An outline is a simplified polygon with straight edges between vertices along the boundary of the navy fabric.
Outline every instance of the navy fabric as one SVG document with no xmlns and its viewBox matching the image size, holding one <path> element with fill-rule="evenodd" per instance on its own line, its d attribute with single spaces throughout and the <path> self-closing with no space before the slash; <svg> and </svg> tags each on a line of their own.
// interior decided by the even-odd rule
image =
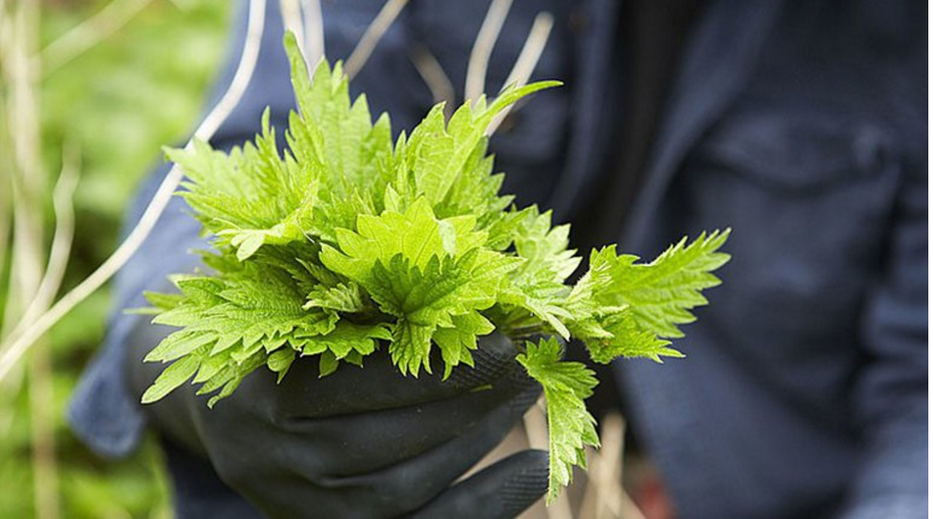
<svg viewBox="0 0 933 519">
<path fill-rule="evenodd" d="M 716 0 L 707 7 L 692 34 L 648 166 L 645 183 L 625 227 L 605 240 L 620 242 L 624 249 L 652 258 L 668 244 L 704 229 L 733 227 L 728 249 L 734 258 L 721 272 L 724 284 L 708 293 L 711 306 L 702 308 L 678 345 L 689 357 L 660 366 L 646 361 L 621 361 L 614 365 L 634 426 L 660 469 L 682 518 L 927 517 L 927 319 L 928 261 L 926 6 L 923 2 Z M 486 91 L 495 92 L 502 85 L 538 10 L 554 11 L 557 24 L 534 77 L 564 79 L 566 87 L 539 93 L 491 142 L 498 170 L 508 172 L 506 191 L 516 193 L 521 204 L 541 203 L 555 208 L 558 221 L 572 221 L 600 208 L 588 206 L 612 155 L 613 115 L 621 78 L 610 59 L 619 10 L 614 0 L 577 2 L 516 0 L 491 60 Z M 408 5 L 350 88 L 366 92 L 373 111 L 390 111 L 396 130 L 413 126 L 432 103 L 431 94 L 409 59 L 413 48 L 428 47 L 457 86 L 464 83 L 467 56 L 485 12 L 485 3 L 422 0 Z M 87 371 L 72 403 L 70 417 L 75 431 L 97 451 L 112 456 L 130 453 L 146 424 L 140 409 L 123 387 L 121 348 L 135 317 L 116 312 L 100 355 Z M 255 133 L 263 107 L 271 103 L 273 123 L 281 128 L 292 102 L 277 2 L 271 1 L 259 66 L 245 97 L 212 142 L 221 148 L 237 144 Z M 164 275 L 193 268 L 197 261 L 184 250 L 201 245 L 196 225 L 176 199 L 143 250 L 117 278 L 115 308 L 140 305 L 140 290 L 164 288 Z M 255 512 L 217 482 L 208 464 L 172 447 L 169 465 L 176 483 L 179 517 L 195 517 L 213 503 L 228 502 L 229 517 L 255 517 Z M 327 55 L 345 58 L 378 10 L 379 2 L 323 2 Z M 157 173 L 145 185 L 126 220 L 133 223 L 161 177 Z M 239 49 L 245 25 L 242 16 L 231 47 Z"/>
</svg>

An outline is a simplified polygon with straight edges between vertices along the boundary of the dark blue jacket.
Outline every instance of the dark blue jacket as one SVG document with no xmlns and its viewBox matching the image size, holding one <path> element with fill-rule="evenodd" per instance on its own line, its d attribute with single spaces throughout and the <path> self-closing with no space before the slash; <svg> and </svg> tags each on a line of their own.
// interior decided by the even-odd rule
<svg viewBox="0 0 933 519">
<path fill-rule="evenodd" d="M 643 189 L 617 239 L 625 249 L 650 258 L 685 234 L 732 226 L 731 261 L 721 272 L 725 284 L 709 293 L 710 302 L 678 345 L 689 357 L 661 365 L 640 361 L 617 362 L 614 367 L 630 408 L 629 413 L 684 518 L 927 517 L 927 324 L 928 257 L 926 7 L 923 2 L 718 0 L 709 5 L 690 36 L 650 159 Z M 520 201 L 554 207 L 559 221 L 600 210 L 582 203 L 602 185 L 596 178 L 613 161 L 615 112 L 606 109 L 624 82 L 611 61 L 619 6 L 611 0 L 576 2 L 516 0 L 493 55 L 486 87 L 492 93 L 502 85 L 538 10 L 550 10 L 558 21 L 534 77 L 564 79 L 567 87 L 540 93 L 492 143 L 498 169 L 509 173 L 506 190 L 517 193 Z M 467 56 L 485 11 L 472 2 L 414 1 L 389 31 L 352 87 L 366 92 L 373 110 L 391 112 L 395 128 L 411 128 L 432 103 L 431 93 L 410 62 L 411 49 L 422 44 L 434 53 L 455 85 L 464 84 Z M 104 349 L 85 375 L 70 409 L 74 430 L 99 452 L 120 456 L 135 447 L 145 422 L 137 403 L 125 391 L 120 368 L 122 343 L 134 318 L 115 313 Z M 251 137 L 267 104 L 280 128 L 292 103 L 277 3 L 272 1 L 258 69 L 242 102 L 214 138 L 214 144 L 225 148 Z M 150 240 L 115 282 L 116 308 L 141 305 L 140 291 L 159 287 L 165 275 L 190 267 L 195 259 L 181 252 L 199 245 L 196 225 L 175 201 Z M 205 502 L 218 517 L 225 502 L 232 518 L 252 516 L 213 476 L 204 462 L 170 448 L 169 461 L 179 485 L 179 506 L 194 517 Z M 378 9 L 377 2 L 323 2 L 328 57 L 346 57 Z M 134 223 L 162 175 L 157 173 L 144 187 L 127 220 Z"/>
</svg>

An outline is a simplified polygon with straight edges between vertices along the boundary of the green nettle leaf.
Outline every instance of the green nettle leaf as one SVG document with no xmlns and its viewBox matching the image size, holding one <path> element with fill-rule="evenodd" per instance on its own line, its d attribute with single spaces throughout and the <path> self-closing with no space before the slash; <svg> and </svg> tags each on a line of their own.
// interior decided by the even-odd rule
<svg viewBox="0 0 933 519">
<path fill-rule="evenodd" d="M 433 341 L 438 345 L 441 350 L 445 366 L 444 378 L 449 377 L 454 367 L 462 362 L 472 367 L 473 361 L 471 351 L 478 349 L 477 337 L 489 334 L 495 331 L 495 325 L 477 312 L 470 312 L 465 314 L 452 316 L 452 327 L 440 327 L 436 329 L 432 337 Z"/>
<path fill-rule="evenodd" d="M 473 352 L 483 346 L 478 338 L 497 332 L 516 340 L 550 334 L 583 340 L 594 362 L 607 363 L 619 357 L 654 359 L 683 356 L 669 342 L 683 335 L 679 327 L 694 320 L 691 310 L 707 302 L 701 292 L 720 283 L 712 273 L 730 258 L 720 250 L 729 231 L 704 234 L 691 243 L 684 239 L 647 264 L 608 246 L 590 253 L 588 269 L 573 286 L 567 283 L 582 261 L 569 246 L 569 225 L 553 226 L 550 212 L 512 206 L 513 197 L 499 194 L 504 175 L 494 173 L 485 130 L 498 113 L 525 96 L 560 83 L 546 82 L 504 89 L 497 98 L 460 106 L 446 122 L 442 106 L 436 106 L 408 136 L 403 133 L 393 144 L 390 119 L 384 114 L 374 123 L 364 96 L 351 101 L 342 65 L 322 62 L 310 76 L 291 32 L 285 38 L 298 110 L 289 116 L 284 153 L 280 151 L 266 111 L 256 140 L 226 154 L 198 141 L 190 150 L 167 150 L 168 158 L 181 166 L 188 177 L 181 194 L 212 239 L 201 272 L 172 276 L 177 294 L 147 293 L 155 323 L 179 328 L 148 353 L 147 361 L 170 363 L 142 398 L 145 403 L 157 401 L 189 380 L 199 386 L 197 393 L 212 395 L 209 406 L 233 393 L 245 377 L 265 365 L 281 381 L 299 357 L 314 357 L 321 378 L 346 365 L 364 367 L 366 358 L 383 347 L 402 376 L 433 372 L 432 358 L 442 361 L 444 379 L 462 364 L 473 367 Z M 544 389 L 550 432 L 550 502 L 571 479 L 573 465 L 585 466 L 585 445 L 598 446 L 595 424 L 584 403 L 598 381 L 582 363 L 561 361 L 561 343 L 554 338 L 526 343 L 516 359 Z"/>
<path fill-rule="evenodd" d="M 649 358 L 660 363 L 662 357 L 685 357 L 665 338 L 678 338 L 684 336 L 677 326 L 695 321 L 690 309 L 708 303 L 700 291 L 718 285 L 721 281 L 710 272 L 727 263 L 729 256 L 718 251 L 729 236 L 729 230 L 704 234 L 688 246 L 686 239 L 671 247 L 649 264 L 637 263 L 638 257 L 631 255 L 616 255 L 614 244 L 591 253 L 589 270 L 574 287 L 564 306 L 572 317 L 568 323 L 572 335 L 584 341 L 594 362 L 607 363 L 620 356 Z"/>
<path fill-rule="evenodd" d="M 596 421 L 587 411 L 584 400 L 590 396 L 597 383 L 594 372 L 577 362 L 561 361 L 561 345 L 552 338 L 535 344 L 531 342 L 526 343 L 526 352 L 518 355 L 517 359 L 526 369 L 529 375 L 542 385 L 546 402 L 549 431 L 550 475 L 548 499 L 549 503 L 556 499 L 561 487 L 569 484 L 572 480 L 572 467 L 577 464 L 585 468 L 586 461 L 584 445 L 599 447 L 599 441 L 595 427 Z"/>
<path fill-rule="evenodd" d="M 150 403 L 158 401 L 190 379 L 198 369 L 199 365 L 198 359 L 193 356 L 187 356 L 165 369 L 151 386 L 144 393 L 141 399 L 142 403 Z"/>
</svg>

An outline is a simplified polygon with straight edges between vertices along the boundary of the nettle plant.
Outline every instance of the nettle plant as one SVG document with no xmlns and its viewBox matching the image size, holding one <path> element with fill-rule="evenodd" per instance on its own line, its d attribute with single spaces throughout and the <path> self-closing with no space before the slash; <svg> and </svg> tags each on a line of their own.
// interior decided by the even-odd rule
<svg viewBox="0 0 933 519">
<path fill-rule="evenodd" d="M 212 394 L 209 406 L 233 393 L 244 377 L 264 366 L 283 378 L 297 357 L 317 357 L 320 377 L 333 373 L 342 364 L 364 367 L 366 357 L 385 347 L 401 377 L 433 372 L 431 350 L 439 350 L 445 378 L 460 364 L 472 366 L 478 338 L 497 331 L 520 342 L 517 360 L 543 388 L 549 425 L 550 501 L 571 481 L 573 465 L 586 466 L 584 445 L 599 446 L 595 423 L 584 403 L 598 383 L 593 372 L 580 363 L 562 360 L 562 344 L 555 336 L 582 341 L 594 362 L 607 363 L 619 357 L 683 357 L 667 340 L 683 336 L 677 326 L 695 320 L 689 309 L 707 303 L 700 291 L 720 283 L 712 273 L 730 258 L 719 250 L 729 231 L 704 234 L 688 245 L 686 238 L 649 263 L 638 263 L 637 256 L 618 254 L 614 245 L 591 251 L 588 269 L 573 286 L 565 283 L 582 261 L 568 246 L 569 225 L 552 226 L 550 213 L 533 206 L 520 209 L 499 192 L 504 175 L 493 173 L 493 158 L 487 155 L 487 128 L 498 114 L 525 95 L 560 84 L 549 81 L 505 89 L 495 100 L 464 104 L 445 122 L 442 104 L 435 106 L 409 136 L 404 133 L 393 143 L 389 119 L 385 113 L 373 124 L 364 95 L 351 102 L 340 62 L 332 68 L 323 59 L 311 79 L 294 37 L 289 33 L 285 40 L 299 112 L 290 113 L 286 152 L 279 154 L 267 110 L 256 140 L 226 154 L 198 141 L 190 150 L 169 149 L 168 158 L 182 167 L 188 179 L 181 193 L 213 240 L 202 258 L 209 271 L 172 277 L 180 293 L 147 293 L 157 315 L 152 322 L 180 328 L 155 347 L 145 360 L 171 363 L 142 397 L 144 404 L 157 401 L 190 379 L 200 386 L 197 394 Z M 542 335 L 553 337 L 535 342 L 521 339 Z"/>
</svg>

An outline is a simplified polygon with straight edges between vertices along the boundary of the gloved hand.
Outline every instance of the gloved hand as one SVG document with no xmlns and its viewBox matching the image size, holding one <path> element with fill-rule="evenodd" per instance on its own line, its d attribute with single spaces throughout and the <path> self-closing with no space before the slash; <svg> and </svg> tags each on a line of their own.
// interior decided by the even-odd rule
<svg viewBox="0 0 933 519">
<path fill-rule="evenodd" d="M 222 480 L 271 518 L 402 518 L 485 519 L 514 517 L 543 495 L 547 487 L 547 454 L 532 450 L 517 453 L 458 483 L 453 482 L 496 446 L 539 395 L 540 389 L 515 361 L 515 346 L 504 337 L 494 335 L 483 340 L 474 355 L 476 367 L 459 366 L 447 381 L 424 373 L 417 379 L 400 375 L 383 350 L 364 359 L 364 368 L 343 365 L 336 373 L 319 380 L 315 360 L 297 359 L 280 385 L 272 372 L 261 370 L 250 375 L 234 394 L 208 410 L 205 397 L 195 397 L 193 388 L 186 385 L 161 401 L 146 408 L 155 427 L 173 441 L 209 458 Z M 133 392 L 140 396 L 164 366 L 141 363 L 143 356 L 173 329 L 150 324 L 141 317 L 132 335 L 126 369 Z"/>
</svg>

